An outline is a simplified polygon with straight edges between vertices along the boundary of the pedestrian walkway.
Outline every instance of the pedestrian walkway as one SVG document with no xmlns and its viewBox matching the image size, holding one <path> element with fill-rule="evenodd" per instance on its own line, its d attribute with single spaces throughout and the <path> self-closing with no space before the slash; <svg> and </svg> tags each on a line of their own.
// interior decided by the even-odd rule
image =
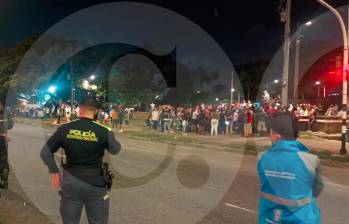
<svg viewBox="0 0 349 224">
<path fill-rule="evenodd" d="M 302 143 L 310 149 L 312 150 L 323 151 L 329 151 L 333 154 L 338 154 L 341 146 L 341 142 L 339 141 L 334 140 L 318 139 L 308 139 L 302 138 L 300 139 L 299 139 Z"/>
</svg>

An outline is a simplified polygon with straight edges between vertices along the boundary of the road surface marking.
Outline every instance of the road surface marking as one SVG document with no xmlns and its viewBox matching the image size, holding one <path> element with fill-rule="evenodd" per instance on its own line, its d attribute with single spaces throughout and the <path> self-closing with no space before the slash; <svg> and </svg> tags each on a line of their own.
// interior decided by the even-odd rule
<svg viewBox="0 0 349 224">
<path fill-rule="evenodd" d="M 250 209 L 245 208 L 235 205 L 229 203 L 225 203 L 226 206 L 229 207 L 235 208 L 240 210 L 248 212 L 254 214 L 259 214 L 255 211 Z"/>
<path fill-rule="evenodd" d="M 349 187 L 349 186 L 335 183 L 327 180 L 326 182 L 325 180 L 325 185 L 329 185 L 339 188 L 343 188 L 348 189 Z"/>
</svg>

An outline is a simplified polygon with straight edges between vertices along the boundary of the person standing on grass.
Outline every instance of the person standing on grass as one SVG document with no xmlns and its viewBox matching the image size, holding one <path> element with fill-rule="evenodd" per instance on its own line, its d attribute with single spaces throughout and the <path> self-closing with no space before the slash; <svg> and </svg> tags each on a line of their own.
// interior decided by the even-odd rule
<svg viewBox="0 0 349 224">
<path fill-rule="evenodd" d="M 244 111 L 244 115 L 243 113 L 244 119 L 244 137 L 250 137 L 252 134 L 252 130 L 253 120 L 252 115 L 249 108 L 245 108 Z"/>
<path fill-rule="evenodd" d="M 152 112 L 151 116 L 151 120 L 153 125 L 153 129 L 156 130 L 157 130 L 159 124 L 160 114 L 160 110 L 159 112 L 158 107 L 155 107 Z"/>
<path fill-rule="evenodd" d="M 198 133 L 198 115 L 199 113 L 198 108 L 193 108 L 191 114 L 191 132 L 194 133 Z"/>
<path fill-rule="evenodd" d="M 200 108 L 199 111 L 198 119 L 198 123 L 199 129 L 198 127 L 198 132 L 200 135 L 204 135 L 205 133 L 206 122 L 205 115 L 203 109 Z"/>
<path fill-rule="evenodd" d="M 217 137 L 218 133 L 219 118 L 219 114 L 216 108 L 212 108 L 211 115 L 210 113 L 211 121 L 211 136 L 213 136 L 215 134 Z"/>
<path fill-rule="evenodd" d="M 265 113 L 263 108 L 257 109 L 257 112 L 255 114 L 255 121 L 257 125 L 257 135 L 260 136 L 264 136 L 267 132 L 267 128 L 266 124 L 267 118 L 267 114 Z"/>
<path fill-rule="evenodd" d="M 225 116 L 225 112 L 224 108 L 220 108 L 219 111 L 219 129 L 218 127 L 219 132 L 223 135 L 225 134 L 225 131 L 226 127 L 225 129 L 226 123 L 225 125 L 226 120 Z"/>
<path fill-rule="evenodd" d="M 124 114 L 124 112 L 123 105 L 121 104 L 119 104 L 118 107 L 118 115 L 119 129 L 119 133 L 122 133 L 123 131 Z"/>
<path fill-rule="evenodd" d="M 113 129 L 117 128 L 118 124 L 118 114 L 115 108 L 113 108 L 111 112 L 112 126 Z"/>
</svg>

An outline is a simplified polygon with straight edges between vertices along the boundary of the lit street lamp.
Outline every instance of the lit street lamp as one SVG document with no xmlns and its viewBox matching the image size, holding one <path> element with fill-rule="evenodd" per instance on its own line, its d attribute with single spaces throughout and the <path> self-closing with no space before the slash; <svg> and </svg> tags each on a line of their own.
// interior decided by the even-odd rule
<svg viewBox="0 0 349 224">
<path fill-rule="evenodd" d="M 95 80 L 96 76 L 95 75 L 91 75 L 90 78 L 90 80 Z"/>
<path fill-rule="evenodd" d="M 231 97 L 230 102 L 231 100 L 230 104 L 233 104 L 234 95 L 235 89 L 233 88 L 231 88 Z"/>
<path fill-rule="evenodd" d="M 278 78 L 277 80 L 276 78 L 274 81 L 275 84 L 278 84 L 279 82 Z"/>
<path fill-rule="evenodd" d="M 55 93 L 57 88 L 55 86 L 51 86 L 48 88 L 48 92 L 52 94 L 54 94 Z"/>
<path fill-rule="evenodd" d="M 317 95 L 319 99 L 320 96 L 320 86 L 321 82 L 320 81 L 316 81 L 315 84 L 316 85 L 318 86 L 318 94 Z"/>
<path fill-rule="evenodd" d="M 219 98 L 216 98 L 217 103 L 219 100 Z"/>
<path fill-rule="evenodd" d="M 312 21 L 309 21 L 304 24 L 307 26 L 308 26 L 312 25 Z"/>
<path fill-rule="evenodd" d="M 82 86 L 84 89 L 88 89 L 89 88 L 89 84 L 88 80 L 83 80 L 82 85 Z"/>
<path fill-rule="evenodd" d="M 234 88 L 234 71 L 232 71 L 231 76 L 231 89 L 230 93 L 231 91 L 230 96 L 230 103 L 232 106 L 233 102 L 233 92 L 235 91 Z"/>
</svg>

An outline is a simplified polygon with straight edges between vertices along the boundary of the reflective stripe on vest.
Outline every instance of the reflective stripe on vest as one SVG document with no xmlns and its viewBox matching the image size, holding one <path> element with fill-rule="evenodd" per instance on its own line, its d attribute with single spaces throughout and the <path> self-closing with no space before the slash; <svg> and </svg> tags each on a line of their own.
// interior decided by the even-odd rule
<svg viewBox="0 0 349 224">
<path fill-rule="evenodd" d="M 312 200 L 312 198 L 307 198 L 296 200 L 285 199 L 274 195 L 263 192 L 260 192 L 260 196 L 263 198 L 273 202 L 277 204 L 288 206 L 303 206 L 309 204 L 311 204 Z"/>
</svg>

